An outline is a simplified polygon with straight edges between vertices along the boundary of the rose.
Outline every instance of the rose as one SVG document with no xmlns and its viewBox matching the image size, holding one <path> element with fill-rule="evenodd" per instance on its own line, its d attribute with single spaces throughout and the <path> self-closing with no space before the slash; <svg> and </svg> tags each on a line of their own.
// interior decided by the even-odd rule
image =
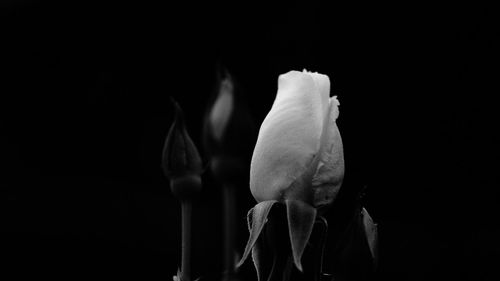
<svg viewBox="0 0 500 281">
<path fill-rule="evenodd" d="M 317 217 L 317 208 L 327 206 L 333 202 L 341 186 L 344 174 L 344 164 L 342 140 L 336 122 L 339 113 L 338 108 L 339 103 L 336 97 L 329 97 L 330 85 L 328 76 L 303 70 L 303 72 L 293 71 L 280 75 L 278 82 L 278 91 L 273 106 L 261 125 L 256 145 L 252 157 L 250 173 L 250 187 L 252 195 L 259 203 L 251 209 L 248 216 L 250 236 L 239 264 L 243 263 L 251 251 L 257 271 L 261 271 L 258 245 L 263 238 L 259 238 L 273 205 L 278 202 L 286 204 L 286 209 L 291 247 L 294 263 L 298 269 L 302 271 L 301 258 L 310 236 Z M 259 280 L 262 280 L 259 272 Z"/>
<path fill-rule="evenodd" d="M 261 126 L 251 162 L 250 181 L 250 187 L 252 194 L 257 201 L 294 199 L 306 202 L 316 207 L 327 205 L 333 202 L 342 182 L 344 173 L 344 164 L 342 140 L 336 122 L 339 112 L 338 107 L 339 103 L 335 96 L 329 97 L 330 84 L 328 76 L 316 73 L 293 71 L 280 75 L 278 82 L 278 90 L 276 98 L 272 107 Z"/>
</svg>

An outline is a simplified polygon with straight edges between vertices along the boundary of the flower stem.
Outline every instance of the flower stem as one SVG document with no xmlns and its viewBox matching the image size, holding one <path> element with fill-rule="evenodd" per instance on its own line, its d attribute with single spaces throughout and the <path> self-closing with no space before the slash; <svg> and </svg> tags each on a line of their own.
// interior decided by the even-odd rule
<svg viewBox="0 0 500 281">
<path fill-rule="evenodd" d="M 228 277 L 233 274 L 235 270 L 235 253 L 234 249 L 235 241 L 235 198 L 235 189 L 233 185 L 229 184 L 225 184 L 223 185 L 224 217 L 224 270 Z"/>
<path fill-rule="evenodd" d="M 191 226 L 192 206 L 192 202 L 189 200 L 182 200 L 181 204 L 182 218 L 182 260 L 181 267 L 182 277 L 182 281 L 191 281 L 191 265 L 190 261 L 191 257 Z"/>
</svg>

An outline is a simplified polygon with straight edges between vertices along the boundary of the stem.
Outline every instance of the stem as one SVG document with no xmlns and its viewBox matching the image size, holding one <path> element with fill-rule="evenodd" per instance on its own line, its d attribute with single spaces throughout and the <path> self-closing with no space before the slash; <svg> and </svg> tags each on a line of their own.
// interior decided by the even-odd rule
<svg viewBox="0 0 500 281">
<path fill-rule="evenodd" d="M 320 230 L 318 241 L 315 252 L 316 258 L 317 258 L 316 265 L 314 268 L 314 280 L 319 281 L 322 279 L 323 273 L 323 268 L 322 270 L 324 255 L 324 249 L 326 244 L 328 228 L 328 223 L 327 221 L 324 217 L 320 216 L 316 218 L 315 226 L 316 228 L 320 227 L 319 232 Z"/>
<path fill-rule="evenodd" d="M 182 281 L 191 281 L 191 266 L 190 262 L 191 256 L 191 225 L 192 203 L 190 200 L 184 200 L 181 202 L 182 220 L 182 260 L 181 267 L 182 277 Z"/>
<path fill-rule="evenodd" d="M 284 267 L 283 276 L 283 281 L 289 281 L 291 277 L 292 271 L 294 265 L 293 261 L 293 257 L 290 255 L 287 259 L 286 263 Z"/>
<path fill-rule="evenodd" d="M 234 249 L 235 241 L 235 189 L 233 185 L 228 184 L 224 184 L 223 188 L 224 214 L 224 268 L 228 276 L 233 274 L 235 270 L 235 253 Z"/>
</svg>

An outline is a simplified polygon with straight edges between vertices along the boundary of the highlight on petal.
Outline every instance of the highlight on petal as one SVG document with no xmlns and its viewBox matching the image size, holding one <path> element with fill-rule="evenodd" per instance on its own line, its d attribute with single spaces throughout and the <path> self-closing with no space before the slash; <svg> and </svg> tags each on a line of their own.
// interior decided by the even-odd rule
<svg viewBox="0 0 500 281">
<path fill-rule="evenodd" d="M 308 204 L 298 200 L 286 200 L 287 213 L 289 230 L 290 239 L 294 263 L 299 271 L 302 271 L 301 258 L 311 235 L 315 221 L 317 212 L 316 208 L 313 207 Z"/>
<path fill-rule="evenodd" d="M 330 82 L 328 76 L 326 75 L 315 72 L 309 72 L 305 70 L 303 72 L 307 73 L 312 77 L 314 81 L 319 94 L 321 98 L 322 107 L 322 111 L 323 115 L 327 114 L 329 110 L 330 106 L 329 104 L 330 88 Z"/>
<path fill-rule="evenodd" d="M 248 224 L 250 235 L 242 257 L 236 266 L 237 268 L 241 266 L 247 258 L 255 244 L 261 233 L 264 226 L 267 221 L 268 215 L 272 207 L 278 201 L 274 200 L 270 200 L 261 202 L 254 206 L 249 212 L 247 216 Z"/>
<path fill-rule="evenodd" d="M 314 200 L 314 206 L 317 207 L 323 205 L 331 204 L 337 195 L 342 183 L 345 169 L 344 164 L 343 146 L 340 133 L 336 123 L 339 113 L 338 107 L 339 103 L 335 96 L 329 100 L 329 111 L 328 120 L 325 126 L 326 126 L 324 143 L 322 145 L 320 159 L 316 172 L 313 178 Z"/>
<path fill-rule="evenodd" d="M 316 74 L 312 74 L 305 72 L 291 71 L 280 76 L 278 80 L 278 92 L 272 108 L 261 125 L 257 142 L 254 151 L 251 164 L 250 186 L 252 194 L 258 202 L 273 199 L 280 199 L 282 192 L 295 181 L 298 175 L 302 175 L 320 149 L 320 143 L 325 117 L 325 98 L 328 102 L 328 95 L 329 81 L 327 76 Z"/>
</svg>

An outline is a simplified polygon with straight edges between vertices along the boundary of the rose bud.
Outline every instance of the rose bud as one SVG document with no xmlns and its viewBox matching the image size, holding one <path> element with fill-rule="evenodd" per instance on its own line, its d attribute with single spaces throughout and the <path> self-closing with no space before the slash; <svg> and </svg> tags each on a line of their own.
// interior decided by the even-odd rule
<svg viewBox="0 0 500 281">
<path fill-rule="evenodd" d="M 202 162 L 198 151 L 187 131 L 182 111 L 178 103 L 172 100 L 175 110 L 175 119 L 168 133 L 163 151 L 162 161 L 162 165 L 164 173 L 170 180 L 170 186 L 173 194 L 180 200 L 191 199 L 194 195 L 198 194 L 201 189 L 201 184 Z"/>
<path fill-rule="evenodd" d="M 210 166 L 213 174 L 218 181 L 222 182 L 241 183 L 242 179 L 247 178 L 248 165 L 255 140 L 256 133 L 254 124 L 248 111 L 245 101 L 244 89 L 238 84 L 236 79 L 223 67 L 219 67 L 217 74 L 217 82 L 214 97 L 207 110 L 205 117 L 203 136 L 203 141 L 204 147 L 210 159 Z M 243 182 L 247 185 L 247 180 Z"/>
<path fill-rule="evenodd" d="M 248 217 L 250 228 L 250 236 L 242 258 L 238 265 L 242 264 L 253 249 L 267 221 L 268 216 L 275 203 L 285 203 L 291 249 L 295 266 L 302 272 L 301 258 L 310 237 L 319 210 L 323 210 L 333 202 L 342 184 L 344 173 L 344 162 L 342 141 L 336 122 L 339 112 L 338 107 L 339 103 L 336 97 L 329 97 L 330 83 L 328 76 L 304 71 L 293 71 L 280 75 L 278 82 L 278 91 L 273 106 L 261 125 L 251 162 L 250 175 L 250 187 L 252 195 L 259 203 L 250 210 Z M 253 263 L 258 267 L 259 261 Z"/>
<path fill-rule="evenodd" d="M 330 85 L 328 76 L 316 73 L 291 71 L 280 76 L 278 82 L 278 92 L 272 108 L 261 125 L 251 164 L 250 177 L 250 187 L 252 194 L 257 201 L 292 199 L 304 201 L 316 207 L 327 205 L 333 202 L 340 188 L 344 174 L 344 162 L 342 141 L 336 122 L 339 112 L 338 107 L 339 103 L 336 97 L 329 97 Z M 291 190 L 298 178 L 308 174 L 311 181 Z"/>
</svg>

